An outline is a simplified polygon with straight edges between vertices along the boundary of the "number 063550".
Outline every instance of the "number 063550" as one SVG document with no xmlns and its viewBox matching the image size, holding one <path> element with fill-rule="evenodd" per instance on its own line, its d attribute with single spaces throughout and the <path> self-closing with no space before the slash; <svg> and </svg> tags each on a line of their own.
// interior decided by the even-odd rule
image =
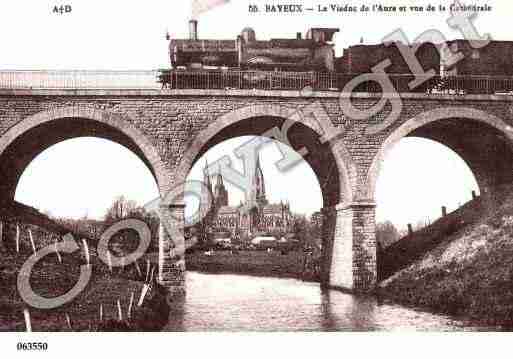
<svg viewBox="0 0 513 359">
<path fill-rule="evenodd" d="M 20 351 L 46 351 L 48 348 L 48 343 L 44 342 L 18 342 L 17 345 L 17 350 Z"/>
</svg>

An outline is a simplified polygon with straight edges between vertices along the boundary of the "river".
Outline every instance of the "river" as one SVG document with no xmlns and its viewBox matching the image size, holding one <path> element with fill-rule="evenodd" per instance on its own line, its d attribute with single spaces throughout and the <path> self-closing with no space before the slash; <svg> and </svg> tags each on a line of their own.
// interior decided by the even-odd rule
<svg viewBox="0 0 513 359">
<path fill-rule="evenodd" d="M 303 282 L 299 280 L 227 274 L 207 274 L 187 271 L 187 295 L 183 302 L 175 303 L 171 312 L 169 321 L 164 330 L 171 331 L 379 331 L 406 330 L 448 331 L 459 330 L 477 330 L 481 328 L 471 328 L 463 322 L 449 317 L 395 305 L 379 303 L 375 297 L 361 297 L 333 290 L 322 291 L 317 283 Z"/>
</svg>

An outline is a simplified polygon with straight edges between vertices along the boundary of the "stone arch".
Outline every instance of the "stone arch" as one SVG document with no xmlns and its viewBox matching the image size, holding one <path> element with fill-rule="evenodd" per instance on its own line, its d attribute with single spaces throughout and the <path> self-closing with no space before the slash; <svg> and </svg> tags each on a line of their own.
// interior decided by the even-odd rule
<svg viewBox="0 0 513 359">
<path fill-rule="evenodd" d="M 319 122 L 330 121 L 324 123 L 329 123 L 331 126 L 331 121 L 325 112 L 321 111 L 315 114 L 318 121 L 314 120 L 311 116 L 308 116 L 299 109 L 292 108 L 274 104 L 260 104 L 243 107 L 229 112 L 219 117 L 205 129 L 200 132 L 196 137 L 180 162 L 174 177 L 173 183 L 184 183 L 189 172 L 193 165 L 195 160 L 208 143 L 214 136 L 230 126 L 234 125 L 242 121 L 260 118 L 277 118 L 300 123 L 306 126 L 316 133 L 320 138 L 326 131 L 319 128 Z M 357 177 L 356 172 L 356 166 L 351 156 L 344 143 L 341 139 L 336 139 L 330 145 L 330 149 L 336 162 L 337 173 L 341 181 L 340 195 L 345 194 L 344 198 L 339 200 L 350 203 L 354 198 L 353 194 Z"/>
<path fill-rule="evenodd" d="M 362 232 L 360 227 L 367 225 L 368 220 L 372 221 L 373 213 L 366 214 L 364 221 L 360 215 L 358 222 L 353 221 L 354 212 L 368 211 L 367 206 L 355 205 L 354 189 L 356 188 L 357 176 L 356 166 L 341 137 L 333 137 L 332 141 L 321 142 L 321 138 L 337 134 L 337 129 L 333 127 L 329 116 L 320 108 L 316 108 L 314 103 L 311 108 L 307 105 L 302 109 L 293 108 L 272 104 L 251 105 L 234 110 L 219 117 L 195 137 L 175 171 L 173 181 L 177 188 L 182 188 L 181 194 L 188 174 L 197 159 L 210 147 L 228 138 L 251 134 L 256 135 L 265 133 L 265 129 L 276 126 L 280 128 L 289 120 L 291 124 L 288 138 L 295 138 L 290 143 L 295 150 L 298 144 L 321 151 L 320 153 L 312 151 L 313 157 L 305 156 L 320 182 L 323 196 L 323 246 L 322 285 L 326 285 L 354 290 L 367 290 L 373 287 L 375 282 L 375 256 L 370 248 L 370 256 L 367 256 L 367 243 L 360 244 L 360 238 L 355 238 L 354 232 Z M 179 219 L 183 214 L 183 198 L 178 195 L 169 204 L 172 212 L 173 228 L 180 225 Z M 176 231 L 172 235 L 173 247 L 185 249 L 183 233 Z M 333 163 L 337 176 L 333 176 L 324 169 L 326 163 Z M 355 245 L 365 249 L 352 254 Z M 321 182 L 321 178 L 328 183 L 325 191 Z M 297 126 L 299 134 L 294 132 L 294 126 L 297 122 L 302 126 Z M 184 252 L 177 250 L 172 254 Z M 185 267 L 185 260 L 180 261 Z M 249 130 L 243 126 L 249 126 Z"/>
<path fill-rule="evenodd" d="M 21 138 L 30 131 L 44 125 L 48 125 L 56 121 L 82 121 L 100 124 L 111 129 L 113 133 L 117 132 L 124 138 L 130 141 L 129 149 L 133 150 L 148 167 L 154 176 L 158 187 L 161 194 L 166 192 L 169 186 L 170 177 L 170 172 L 161 158 L 152 142 L 139 130 L 132 124 L 128 116 L 108 111 L 86 106 L 70 106 L 51 109 L 39 112 L 19 121 L 0 136 L 0 159 L 4 156 L 10 146 L 14 144 L 16 140 Z M 61 138 L 66 139 L 65 132 Z M 96 136 L 93 132 L 90 136 Z M 66 138 L 71 138 L 74 136 L 70 136 Z"/>
<path fill-rule="evenodd" d="M 363 191 L 366 197 L 373 200 L 375 196 L 376 183 L 381 169 L 382 163 L 386 155 L 399 140 L 418 131 L 427 126 L 445 120 L 453 120 L 462 122 L 471 120 L 479 124 L 484 125 L 502 135 L 508 141 L 508 148 L 513 142 L 513 127 L 507 124 L 501 119 L 494 115 L 478 109 L 467 107 L 463 108 L 459 107 L 443 107 L 424 112 L 408 120 L 391 132 L 382 144 L 378 152 L 375 156 L 367 173 L 366 180 Z M 465 155 L 461 158 L 469 164 Z"/>
</svg>

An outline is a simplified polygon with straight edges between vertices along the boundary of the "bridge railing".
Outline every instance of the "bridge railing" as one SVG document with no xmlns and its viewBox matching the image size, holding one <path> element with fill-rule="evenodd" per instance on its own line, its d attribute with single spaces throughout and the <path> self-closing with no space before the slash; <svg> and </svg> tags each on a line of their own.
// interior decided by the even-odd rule
<svg viewBox="0 0 513 359">
<path fill-rule="evenodd" d="M 159 73 L 159 81 L 165 87 L 173 89 L 251 89 L 274 90 L 299 90 L 309 87 L 316 90 L 328 90 L 339 91 L 347 87 L 352 92 L 380 93 L 385 92 L 413 92 L 431 94 L 491 94 L 502 93 L 513 94 L 513 77 L 461 75 L 455 76 L 432 76 L 405 74 L 363 74 L 353 74 L 306 72 L 250 71 L 168 71 Z M 411 87 L 415 79 L 420 85 Z"/>
<path fill-rule="evenodd" d="M 272 90 L 301 90 L 307 88 L 326 91 L 340 91 L 345 88 L 354 92 L 377 93 L 386 92 L 440 94 L 513 94 L 513 77 L 463 75 L 453 76 L 415 76 L 411 74 L 363 74 L 353 74 L 306 72 L 252 71 L 195 71 L 173 70 L 155 70 L 153 71 L 0 71 L 0 89 L 157 89 L 161 88 L 178 89 L 249 89 Z M 415 79 L 420 84 L 414 88 L 410 86 Z"/>
<path fill-rule="evenodd" d="M 0 71 L 0 89 L 137 89 L 160 88 L 157 79 L 158 71 L 116 71 L 66 70 L 18 71 L 20 70 L 8 71 Z"/>
</svg>

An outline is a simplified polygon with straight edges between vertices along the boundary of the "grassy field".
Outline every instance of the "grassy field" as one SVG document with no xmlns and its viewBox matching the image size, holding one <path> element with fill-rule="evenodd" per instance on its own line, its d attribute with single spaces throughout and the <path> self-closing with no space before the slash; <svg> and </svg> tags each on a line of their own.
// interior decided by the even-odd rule
<svg viewBox="0 0 513 359">
<path fill-rule="evenodd" d="M 304 260 L 304 255 L 302 251 L 293 251 L 286 254 L 282 254 L 278 251 L 269 252 L 263 251 L 239 251 L 233 254 L 229 251 L 216 251 L 210 256 L 198 251 L 187 255 L 186 260 L 187 270 L 214 273 L 237 273 L 250 275 L 295 278 L 309 280 L 318 280 L 317 275 L 311 270 L 305 273 L 303 272 Z"/>
<path fill-rule="evenodd" d="M 124 268 L 114 268 L 112 274 L 105 264 L 96 257 L 92 256 L 93 275 L 85 290 L 69 303 L 58 308 L 45 310 L 27 307 L 18 293 L 16 281 L 20 268 L 31 253 L 24 247 L 21 253 L 14 253 L 3 250 L 1 254 L 2 260 L 0 267 L 0 331 L 26 331 L 23 313 L 24 308 L 28 308 L 31 315 L 33 331 L 63 331 L 158 330 L 164 325 L 167 318 L 165 294 L 159 286 L 153 285 L 141 308 L 136 305 L 139 299 L 144 282 L 145 273 L 139 275 L 133 264 Z M 80 265 L 85 263 L 80 253 L 68 255 L 62 254 L 62 263 L 58 261 L 57 256 L 52 254 L 45 257 L 35 266 L 30 279 L 31 286 L 36 293 L 47 298 L 62 295 L 71 289 L 79 279 Z M 131 318 L 127 318 L 129 303 L 133 292 L 134 300 Z M 123 320 L 118 321 L 118 299 L 121 305 Z M 100 322 L 100 304 L 102 305 L 103 317 Z M 71 328 L 65 316 L 68 315 L 71 321 Z M 145 265 L 141 265 L 143 273 Z"/>
<path fill-rule="evenodd" d="M 393 301 L 454 315 L 468 317 L 485 324 L 500 325 L 513 329 L 513 196 L 509 196 L 499 208 L 489 212 L 479 221 L 453 234 L 419 260 L 380 284 L 379 293 L 385 298 Z"/>
</svg>

